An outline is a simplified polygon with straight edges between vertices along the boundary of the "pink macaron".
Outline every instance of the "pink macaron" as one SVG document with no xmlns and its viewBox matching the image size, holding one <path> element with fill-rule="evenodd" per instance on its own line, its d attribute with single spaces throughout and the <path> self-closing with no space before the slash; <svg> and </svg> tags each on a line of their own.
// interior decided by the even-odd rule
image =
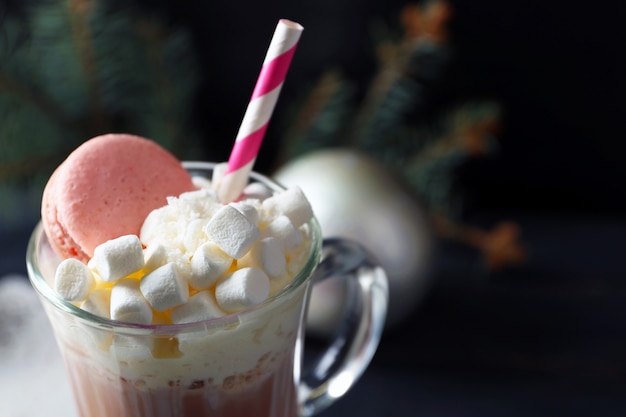
<svg viewBox="0 0 626 417">
<path fill-rule="evenodd" d="M 190 176 L 175 157 L 156 143 L 147 139 L 127 134 L 107 134 L 88 140 L 71 153 L 68 157 L 55 171 L 46 185 L 42 200 L 42 221 L 45 232 L 54 250 L 63 258 L 77 258 L 85 262 L 92 257 L 95 247 L 104 242 L 123 235 L 134 234 L 138 235 L 144 220 L 151 211 L 167 204 L 166 198 L 196 189 Z"/>
</svg>

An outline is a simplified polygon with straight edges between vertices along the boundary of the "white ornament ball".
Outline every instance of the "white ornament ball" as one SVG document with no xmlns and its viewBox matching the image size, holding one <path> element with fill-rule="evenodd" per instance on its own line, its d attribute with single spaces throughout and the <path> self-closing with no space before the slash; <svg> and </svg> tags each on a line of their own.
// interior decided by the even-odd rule
<svg viewBox="0 0 626 417">
<path fill-rule="evenodd" d="M 371 158 L 351 149 L 329 149 L 309 153 L 286 164 L 273 175 L 276 180 L 286 186 L 299 185 L 305 193 L 321 226 L 324 237 L 343 237 L 352 239 L 360 243 L 376 257 L 388 274 L 390 295 L 387 325 L 392 325 L 407 317 L 419 302 L 426 289 L 432 246 L 432 236 L 424 210 L 412 195 L 404 189 L 386 168 Z M 338 280 L 329 280 L 315 286 L 312 293 L 306 328 L 314 333 L 327 334 L 334 326 L 343 306 L 344 289 Z"/>
</svg>

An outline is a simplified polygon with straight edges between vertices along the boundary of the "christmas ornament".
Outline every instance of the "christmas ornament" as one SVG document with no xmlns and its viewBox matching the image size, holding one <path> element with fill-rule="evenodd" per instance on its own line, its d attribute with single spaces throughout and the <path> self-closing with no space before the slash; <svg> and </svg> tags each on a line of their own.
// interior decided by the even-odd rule
<svg viewBox="0 0 626 417">
<path fill-rule="evenodd" d="M 350 149 L 327 149 L 306 154 L 293 160 L 278 170 L 273 177 L 286 186 L 299 185 L 307 196 L 320 223 L 324 237 L 342 237 L 352 239 L 360 243 L 376 257 L 388 274 L 390 289 L 390 304 L 388 324 L 394 324 L 408 315 L 417 303 L 428 282 L 428 269 L 432 244 L 430 231 L 422 208 L 411 194 L 404 189 L 385 167 L 366 155 Z M 332 328 L 341 309 L 342 289 L 332 279 L 314 287 L 308 316 L 309 326 L 314 332 L 325 332 Z"/>
</svg>

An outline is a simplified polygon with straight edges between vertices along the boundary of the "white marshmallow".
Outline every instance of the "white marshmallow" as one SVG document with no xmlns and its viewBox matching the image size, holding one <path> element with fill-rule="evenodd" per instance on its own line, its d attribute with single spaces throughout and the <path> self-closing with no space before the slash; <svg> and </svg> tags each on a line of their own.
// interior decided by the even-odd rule
<svg viewBox="0 0 626 417">
<path fill-rule="evenodd" d="M 95 280 L 92 273 L 88 267 L 79 260 L 73 258 L 69 258 L 62 261 L 57 268 L 55 275 L 55 290 L 65 301 L 84 301 L 95 286 Z"/>
<path fill-rule="evenodd" d="M 144 260 L 142 244 L 136 235 L 126 235 L 118 238 L 107 241 L 95 248 L 93 258 L 88 262 L 88 266 L 93 270 L 106 282 L 114 282 L 128 275 L 141 269 L 144 265 Z"/>
<path fill-rule="evenodd" d="M 227 162 L 223 162 L 223 163 L 216 164 L 213 169 L 212 177 L 211 179 L 212 185 L 213 190 L 217 190 L 220 182 L 223 177 L 225 174 L 228 167 L 228 163 Z"/>
<path fill-rule="evenodd" d="M 218 202 L 216 192 L 213 190 L 199 189 L 200 190 L 191 191 L 180 194 L 179 198 L 171 197 L 168 200 L 169 204 L 177 206 L 178 211 L 189 218 L 193 218 L 196 214 L 201 217 L 209 216 L 218 209 L 222 205 Z"/>
<path fill-rule="evenodd" d="M 178 235 L 179 231 L 178 224 L 178 218 L 181 218 L 182 216 L 175 206 L 166 205 L 151 211 L 145 219 L 140 230 L 140 239 L 146 246 L 150 246 L 153 242 L 161 240 L 167 242 L 179 239 Z"/>
<path fill-rule="evenodd" d="M 143 252 L 144 254 L 144 269 L 146 272 L 150 272 L 167 263 L 168 259 L 167 249 L 161 244 L 156 242 L 147 247 Z"/>
<path fill-rule="evenodd" d="M 94 315 L 106 318 L 110 318 L 110 308 L 111 290 L 107 288 L 98 288 L 90 293 L 87 299 L 82 303 L 80 307 L 84 310 Z"/>
<path fill-rule="evenodd" d="M 224 311 L 220 309 L 210 292 L 205 290 L 199 292 L 190 298 L 188 302 L 171 310 L 171 316 L 172 322 L 176 324 L 197 322 L 223 316 L 226 315 Z"/>
<path fill-rule="evenodd" d="M 203 189 L 198 189 L 184 192 L 177 196 L 171 196 L 167 197 L 168 203 L 171 201 L 183 201 L 191 204 L 192 206 L 206 199 L 210 195 L 214 195 L 214 191 Z"/>
<path fill-rule="evenodd" d="M 300 188 L 295 186 L 264 200 L 262 206 L 270 213 L 276 215 L 284 215 L 288 217 L 296 228 L 308 222 L 313 216 L 313 212 L 309 202 Z"/>
<path fill-rule="evenodd" d="M 261 238 L 272 237 L 276 238 L 282 245 L 285 251 L 289 252 L 298 248 L 302 241 L 302 234 L 299 229 L 295 227 L 286 215 L 279 215 L 261 231 Z"/>
<path fill-rule="evenodd" d="M 253 205 L 248 202 L 244 201 L 238 201 L 240 202 L 235 202 L 228 204 L 235 208 L 245 216 L 252 223 L 256 225 L 258 224 L 259 216 L 257 209 Z"/>
<path fill-rule="evenodd" d="M 207 219 L 195 219 L 190 221 L 185 230 L 183 238 L 182 243 L 186 251 L 191 254 L 197 248 L 208 240 L 204 229 L 208 221 Z"/>
<path fill-rule="evenodd" d="M 254 224 L 244 215 L 235 208 L 227 204 L 217 211 L 205 227 L 205 231 L 208 237 L 227 254 L 236 259 L 241 258 L 250 248 L 259 237 L 260 233 L 258 227 Z"/>
<path fill-rule="evenodd" d="M 135 279 L 126 279 L 118 282 L 114 285 L 111 291 L 110 302 L 110 319 L 141 324 L 151 324 L 153 313 L 149 304 L 140 291 L 139 286 L 139 281 Z"/>
<path fill-rule="evenodd" d="M 176 264 L 172 262 L 162 266 L 153 271 L 142 278 L 139 285 L 139 289 L 145 298 L 156 311 L 164 311 L 170 308 L 183 304 L 189 300 L 189 291 L 186 278 L 181 272 Z"/>
<path fill-rule="evenodd" d="M 201 290 L 210 287 L 231 265 L 234 259 L 224 252 L 215 244 L 211 242 L 207 242 L 199 247 L 194 253 L 191 262 L 191 274 L 189 278 L 189 283 L 193 288 Z"/>
<path fill-rule="evenodd" d="M 196 248 L 208 239 L 202 231 L 203 223 L 207 222 L 210 217 L 223 206 L 217 201 L 213 191 L 197 190 L 181 194 L 179 198 L 174 197 L 168 198 L 168 205 L 164 206 L 152 211 L 146 218 L 141 228 L 140 237 L 142 242 L 148 247 L 155 242 L 161 242 L 171 254 L 171 250 L 182 250 L 184 256 L 191 256 Z"/>
<path fill-rule="evenodd" d="M 212 184 L 211 180 L 201 176 L 192 176 L 192 183 L 197 187 L 201 189 L 212 189 Z"/>
<path fill-rule="evenodd" d="M 272 190 L 268 187 L 262 183 L 258 182 L 254 182 L 249 184 L 244 188 L 243 193 L 244 198 L 251 198 L 260 200 L 264 200 L 272 196 L 273 194 Z"/>
<path fill-rule="evenodd" d="M 239 269 L 227 277 L 216 286 L 215 294 L 218 305 L 226 311 L 231 312 L 239 311 L 248 307 L 256 305 L 264 301 L 269 297 L 270 287 L 270 282 L 268 276 L 261 270 L 257 268 L 250 267 Z"/>
<path fill-rule="evenodd" d="M 263 270 L 270 278 L 278 278 L 283 276 L 286 272 L 286 258 L 281 244 L 278 239 L 271 237 L 260 240 L 253 246 L 247 254 L 238 261 L 238 267 L 255 267 Z"/>
</svg>

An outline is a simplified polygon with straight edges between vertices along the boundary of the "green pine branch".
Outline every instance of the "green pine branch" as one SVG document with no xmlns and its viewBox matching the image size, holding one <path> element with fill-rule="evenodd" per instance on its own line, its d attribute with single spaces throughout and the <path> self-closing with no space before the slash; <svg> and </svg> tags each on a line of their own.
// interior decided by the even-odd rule
<svg viewBox="0 0 626 417">
<path fill-rule="evenodd" d="M 0 29 L 0 201 L 0 224 L 12 212 L 19 211 L 20 194 L 39 194 L 52 171 L 70 151 L 92 136 L 112 132 L 128 132 L 148 137 L 160 143 L 182 158 L 197 157 L 200 142 L 192 120 L 194 97 L 201 77 L 190 34 L 183 28 L 169 26 L 157 17 L 140 14 L 134 9 L 102 0 L 33 1 L 11 13 L 4 12 Z"/>
<path fill-rule="evenodd" d="M 189 35 L 181 29 L 169 28 L 155 19 L 136 15 L 129 9 L 113 9 L 105 1 L 71 0 L 67 2 L 43 2 L 26 9 L 27 15 L 6 16 L 3 36 L 7 40 L 0 45 L 0 132 L 1 163 L 0 181 L 13 180 L 23 177 L 27 160 L 57 160 L 89 137 L 108 132 L 125 131 L 150 137 L 173 150 L 181 151 L 194 135 L 189 116 L 199 78 L 199 73 Z M 31 29 L 24 34 L 23 25 Z"/>
<path fill-rule="evenodd" d="M 303 102 L 299 104 L 296 115 L 287 128 L 281 153 L 278 158 L 279 164 L 316 149 L 342 145 L 348 135 L 346 120 L 352 119 L 352 102 L 355 92 L 355 87 L 341 76 L 338 71 L 330 70 L 323 75 L 318 82 L 310 91 Z"/>
<path fill-rule="evenodd" d="M 451 56 L 446 36 L 447 5 L 444 1 L 432 0 L 424 7 L 412 6 L 402 12 L 406 34 L 399 36 L 398 31 L 377 25 L 377 49 L 379 58 L 379 69 L 368 85 L 362 100 L 358 100 L 350 80 L 343 78 L 335 71 L 325 74 L 309 95 L 286 136 L 287 159 L 321 148 L 338 147 L 351 147 L 375 157 L 410 185 L 432 209 L 453 217 L 460 212 L 460 200 L 454 190 L 455 178 L 458 167 L 470 158 L 487 153 L 492 149 L 490 145 L 500 112 L 499 105 L 491 102 L 473 102 L 456 105 L 433 117 L 430 112 L 437 86 L 444 81 L 445 69 L 450 63 Z"/>
</svg>

